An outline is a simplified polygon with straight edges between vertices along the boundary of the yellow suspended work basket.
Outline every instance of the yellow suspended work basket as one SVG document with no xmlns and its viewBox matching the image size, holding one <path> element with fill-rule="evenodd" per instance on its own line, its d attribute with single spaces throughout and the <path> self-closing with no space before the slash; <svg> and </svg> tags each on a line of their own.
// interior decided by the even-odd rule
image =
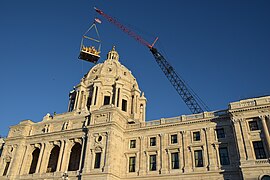
<svg viewBox="0 0 270 180">
<path fill-rule="evenodd" d="M 88 29 L 84 34 L 81 41 L 80 54 L 78 58 L 82 60 L 88 61 L 89 62 L 94 63 L 96 64 L 100 57 L 100 53 L 101 43 L 100 38 L 97 27 L 95 21 Z M 95 29 L 96 35 L 97 36 L 96 38 L 92 37 L 90 37 L 87 35 L 91 29 Z"/>
</svg>

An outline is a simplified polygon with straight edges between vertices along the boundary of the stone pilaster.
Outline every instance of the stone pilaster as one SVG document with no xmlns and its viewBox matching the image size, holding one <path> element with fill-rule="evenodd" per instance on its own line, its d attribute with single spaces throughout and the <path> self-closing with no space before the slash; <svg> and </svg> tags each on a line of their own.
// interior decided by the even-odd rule
<svg viewBox="0 0 270 180">
<path fill-rule="evenodd" d="M 210 169 L 210 165 L 211 165 L 210 161 L 209 148 L 208 136 L 209 132 L 209 128 L 203 128 L 204 135 L 205 141 L 204 155 L 205 154 L 206 154 L 205 159 L 206 159 L 205 166 L 207 171 L 211 170 Z"/>
<path fill-rule="evenodd" d="M 246 154 L 246 160 L 251 160 L 253 158 L 253 154 L 252 149 L 248 136 L 249 136 L 248 131 L 248 129 L 245 119 L 241 119 L 240 121 L 240 125 L 242 132 L 242 137 L 244 142 L 244 146 Z"/>
<path fill-rule="evenodd" d="M 238 148 L 238 152 L 240 160 L 240 162 L 246 160 L 247 158 L 246 151 L 244 145 L 244 141 L 242 135 L 242 131 L 240 125 L 240 119 L 234 119 L 232 120 L 234 128 L 234 133 L 236 140 Z"/>
<path fill-rule="evenodd" d="M 210 167 L 210 171 L 213 170 L 217 169 L 217 163 L 216 158 L 218 157 L 216 157 L 214 148 L 212 143 L 214 142 L 215 135 L 215 131 L 213 127 L 209 127 L 208 130 L 207 138 L 208 140 L 208 149 L 209 155 Z"/>
<path fill-rule="evenodd" d="M 35 173 L 39 173 L 40 171 L 40 167 L 42 160 L 45 147 L 45 143 L 42 143 L 40 146 L 40 151 L 38 160 L 36 169 Z"/>
<path fill-rule="evenodd" d="M 190 131 L 185 131 L 184 135 L 183 133 L 184 137 L 184 143 L 185 147 L 184 145 L 185 162 L 185 167 L 184 172 L 191 172 L 193 167 L 193 157 L 190 145 L 191 136 Z"/>
<path fill-rule="evenodd" d="M 146 169 L 145 165 L 144 161 L 145 163 L 144 148 L 145 150 L 144 143 L 144 138 L 145 140 L 144 136 L 140 136 L 139 138 L 140 142 L 140 150 L 139 150 L 140 152 L 139 159 L 140 157 L 139 162 L 139 175 L 144 175 L 145 173 L 145 169 Z"/>
<path fill-rule="evenodd" d="M 270 156 L 270 137 L 268 129 L 266 120 L 266 116 L 260 116 L 260 117 L 262 123 L 263 131 L 267 147 L 268 156 Z"/>
<path fill-rule="evenodd" d="M 113 158 L 111 157 L 110 156 L 109 148 L 110 139 L 110 135 L 107 131 L 106 133 L 101 134 L 106 138 L 106 141 L 104 153 L 102 153 L 104 158 L 102 169 L 103 172 L 108 172 L 109 174 L 110 168 L 109 169 L 110 164 L 110 158 Z"/>
<path fill-rule="evenodd" d="M 215 167 L 216 169 L 220 169 L 220 159 L 217 145 L 216 144 L 212 144 L 213 149 L 214 151 L 213 156 L 213 160 L 215 160 Z"/>
<path fill-rule="evenodd" d="M 167 144 L 165 140 L 164 141 L 165 136 L 164 133 L 160 133 L 159 136 L 159 142 L 160 148 L 159 146 L 160 156 L 160 167 L 159 171 L 161 175 L 162 172 L 162 174 L 166 173 L 166 169 L 169 169 L 167 168 L 166 167 L 166 163 L 165 163 L 167 158 L 166 157 L 166 152 L 164 148 L 161 147 L 167 147 Z"/>
<path fill-rule="evenodd" d="M 187 152 L 185 147 L 186 145 L 185 140 L 185 136 L 186 132 L 184 131 L 180 131 L 180 136 L 181 134 L 180 139 L 179 143 L 181 147 L 182 146 L 181 154 L 179 154 L 180 158 L 179 159 L 180 163 L 180 167 L 183 173 L 185 172 L 186 164 L 185 159 L 186 161 L 186 154 Z"/>
<path fill-rule="evenodd" d="M 90 172 L 91 167 L 94 156 L 92 155 L 91 144 L 91 139 L 93 139 L 93 135 L 92 137 L 91 135 L 88 131 L 87 139 L 85 157 L 85 164 L 83 169 L 83 173 L 87 173 Z"/>
<path fill-rule="evenodd" d="M 189 162 L 190 162 L 191 166 L 190 170 L 191 169 L 193 172 L 195 167 L 194 161 L 194 157 L 193 150 L 191 146 L 188 146 L 188 153 L 190 157 L 191 158 Z"/>
</svg>

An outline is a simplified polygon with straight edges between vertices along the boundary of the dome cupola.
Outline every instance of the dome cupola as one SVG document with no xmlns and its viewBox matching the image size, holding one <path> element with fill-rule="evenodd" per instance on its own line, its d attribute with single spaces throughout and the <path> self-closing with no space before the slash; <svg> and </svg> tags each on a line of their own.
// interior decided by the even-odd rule
<svg viewBox="0 0 270 180">
<path fill-rule="evenodd" d="M 119 61 L 119 55 L 117 51 L 115 50 L 115 46 L 113 46 L 112 50 L 108 53 L 107 58 L 109 60 L 114 60 Z"/>
<path fill-rule="evenodd" d="M 80 83 L 76 86 L 76 90 L 70 93 L 69 111 L 78 111 L 91 112 L 99 109 L 105 106 L 110 106 L 118 108 L 127 118 L 139 121 L 145 121 L 145 117 L 146 99 L 143 94 L 140 90 L 135 78 L 129 70 L 119 62 L 119 55 L 114 46 L 113 46 L 112 50 L 108 52 L 107 58 L 104 62 L 96 65 L 82 78 Z"/>
</svg>

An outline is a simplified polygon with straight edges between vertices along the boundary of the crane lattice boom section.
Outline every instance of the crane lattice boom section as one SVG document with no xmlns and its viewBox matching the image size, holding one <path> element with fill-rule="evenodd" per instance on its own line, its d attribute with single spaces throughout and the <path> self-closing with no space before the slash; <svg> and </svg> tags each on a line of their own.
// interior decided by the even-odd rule
<svg viewBox="0 0 270 180">
<path fill-rule="evenodd" d="M 168 62 L 161 53 L 159 53 L 157 49 L 153 47 L 153 46 L 157 39 L 156 39 L 152 45 L 151 45 L 145 40 L 140 36 L 123 25 L 115 19 L 105 13 L 99 9 L 95 8 L 96 12 L 97 12 L 124 32 L 135 39 L 135 40 L 148 47 L 152 53 L 155 59 L 159 66 L 171 83 L 183 100 L 193 114 L 203 112 L 202 108 L 195 97 L 196 97 L 189 89 L 182 79 L 178 76 L 174 69 Z M 207 110 L 207 107 L 205 107 L 205 110 Z"/>
<path fill-rule="evenodd" d="M 182 80 L 177 74 L 174 69 L 169 63 L 163 56 L 163 55 L 158 52 L 156 48 L 151 48 L 150 50 L 154 56 L 157 62 L 161 69 L 164 73 L 171 83 L 188 107 L 193 114 L 195 113 L 199 113 L 203 112 L 203 110 L 198 103 L 185 84 Z"/>
<path fill-rule="evenodd" d="M 134 32 L 120 23 L 120 22 L 110 16 L 106 14 L 102 11 L 100 9 L 94 8 L 96 11 L 97 12 L 105 18 L 110 22 L 117 26 L 120 29 L 124 32 L 128 34 L 128 35 L 132 37 L 137 41 L 146 46 L 150 48 L 152 46 L 140 36 L 138 35 Z"/>
</svg>

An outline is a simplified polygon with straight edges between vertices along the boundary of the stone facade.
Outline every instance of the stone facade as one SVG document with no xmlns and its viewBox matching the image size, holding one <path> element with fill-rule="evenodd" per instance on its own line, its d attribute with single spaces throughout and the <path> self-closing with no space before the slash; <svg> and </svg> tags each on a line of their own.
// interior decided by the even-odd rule
<svg viewBox="0 0 270 180">
<path fill-rule="evenodd" d="M 230 103 L 227 110 L 202 113 L 149 121 L 145 121 L 146 99 L 140 90 L 136 80 L 129 70 L 119 63 L 119 56 L 114 47 L 108 54 L 107 60 L 102 63 L 96 65 L 82 78 L 80 83 L 69 94 L 68 112 L 62 114 L 46 115 L 41 122 L 34 123 L 30 120 L 21 121 L 18 125 L 11 126 L 0 159 L 0 179 L 96 179 L 124 180 L 139 179 L 147 180 L 154 179 L 224 179 L 228 180 L 241 179 L 270 179 L 270 139 L 269 135 L 270 123 L 270 96 L 248 99 Z"/>
</svg>

